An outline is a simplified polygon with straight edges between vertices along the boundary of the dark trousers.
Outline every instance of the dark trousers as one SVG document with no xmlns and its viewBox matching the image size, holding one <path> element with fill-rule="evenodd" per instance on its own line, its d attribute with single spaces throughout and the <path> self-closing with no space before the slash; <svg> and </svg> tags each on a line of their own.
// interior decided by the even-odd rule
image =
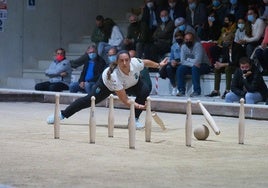
<svg viewBox="0 0 268 188">
<path fill-rule="evenodd" d="M 109 90 L 104 84 L 101 76 L 100 78 L 97 82 L 93 87 L 91 93 L 84 97 L 79 98 L 69 105 L 65 110 L 61 111 L 62 115 L 67 118 L 71 116 L 75 113 L 83 109 L 87 108 L 91 106 L 91 97 L 94 96 L 95 98 L 95 103 L 97 104 L 107 98 L 110 94 L 114 93 L 115 92 Z M 138 82 L 139 83 L 125 90 L 127 94 L 136 96 L 135 102 L 139 103 L 144 105 L 146 100 L 150 93 L 149 86 L 145 83 L 140 78 Z M 138 119 L 143 110 L 139 109 L 135 109 L 135 117 Z"/>
<path fill-rule="evenodd" d="M 231 85 L 232 75 L 234 72 L 236 68 L 235 66 L 229 66 L 222 68 L 218 69 L 214 69 L 215 76 L 214 89 L 215 90 L 219 91 L 220 90 L 220 86 L 221 78 L 222 73 L 225 73 L 226 79 L 226 86 L 225 90 L 228 90 L 229 92 Z"/>
<path fill-rule="evenodd" d="M 69 86 L 63 83 L 59 82 L 55 83 L 51 83 L 49 81 L 45 82 L 39 83 L 35 85 L 35 90 L 44 91 L 53 91 L 60 92 L 64 90 L 69 90 Z"/>
</svg>

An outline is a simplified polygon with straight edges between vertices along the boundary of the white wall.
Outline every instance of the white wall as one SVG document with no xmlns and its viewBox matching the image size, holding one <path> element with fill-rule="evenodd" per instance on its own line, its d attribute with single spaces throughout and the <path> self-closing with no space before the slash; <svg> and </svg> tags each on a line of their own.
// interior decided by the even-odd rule
<svg viewBox="0 0 268 188">
<path fill-rule="evenodd" d="M 0 87 L 4 86 L 8 77 L 12 76 L 17 77 L 22 77 L 22 68 L 35 68 L 38 60 L 51 59 L 53 55 L 54 50 L 59 47 L 63 47 L 67 50 L 68 43 L 78 41 L 84 35 L 89 35 L 92 30 L 95 23 L 95 19 L 96 15 L 101 14 L 105 17 L 110 17 L 117 21 L 121 21 L 126 19 L 126 13 L 129 12 L 132 7 L 136 8 L 142 6 L 143 0 L 75 0 L 35 0 L 36 4 L 35 9 L 28 9 L 27 4 L 27 0 L 7 0 L 8 10 L 8 19 L 4 23 L 4 32 L 0 32 Z"/>
</svg>

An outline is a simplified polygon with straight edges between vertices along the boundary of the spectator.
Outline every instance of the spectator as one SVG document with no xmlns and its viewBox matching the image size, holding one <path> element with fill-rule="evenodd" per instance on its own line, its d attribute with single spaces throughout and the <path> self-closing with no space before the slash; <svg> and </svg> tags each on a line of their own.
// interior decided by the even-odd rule
<svg viewBox="0 0 268 188">
<path fill-rule="evenodd" d="M 108 52 L 108 62 L 106 62 L 107 67 L 111 65 L 110 64 L 116 61 L 116 55 L 118 51 L 116 47 L 111 47 Z"/>
<path fill-rule="evenodd" d="M 153 35 L 153 42 L 150 47 L 150 52 L 149 59 L 151 59 L 155 61 L 158 61 L 164 54 L 169 52 L 171 46 L 172 34 L 174 29 L 174 25 L 173 21 L 169 19 L 168 12 L 167 10 L 162 10 L 160 14 L 161 19 L 161 23 L 158 26 Z"/>
<path fill-rule="evenodd" d="M 142 57 L 145 49 L 149 44 L 150 35 L 148 25 L 147 26 L 144 22 L 138 21 L 138 17 L 135 15 L 133 14 L 129 16 L 129 20 L 130 26 L 129 24 L 127 32 L 127 36 L 124 40 L 123 49 L 130 50 L 135 50 L 137 53 L 137 57 L 140 58 Z"/>
<path fill-rule="evenodd" d="M 77 112 L 83 109 L 90 107 L 91 96 L 95 96 L 97 104 L 109 96 L 110 94 L 115 92 L 118 97 L 126 106 L 130 107 L 131 101 L 127 95 L 128 94 L 134 94 L 136 97 L 134 104 L 135 108 L 136 128 L 141 128 L 144 126 L 138 121 L 140 115 L 145 108 L 145 102 L 150 93 L 148 86 L 139 78 L 140 72 L 145 66 L 155 67 L 154 68 L 163 66 L 167 63 L 167 59 L 163 60 L 162 62 L 158 63 L 148 60 L 142 60 L 135 58 L 131 58 L 127 51 L 123 50 L 118 53 L 116 61 L 109 67 L 105 69 L 101 76 L 98 80 L 93 89 L 91 93 L 84 97 L 79 98 L 72 103 L 64 110 L 60 111 L 60 119 L 68 118 Z M 47 119 L 47 124 L 54 124 L 54 115 L 50 115 Z"/>
<path fill-rule="evenodd" d="M 209 49 L 211 57 L 212 65 L 217 61 L 221 53 L 222 47 L 222 43 L 224 40 L 224 38 L 228 38 L 231 34 L 233 36 L 236 30 L 236 24 L 234 16 L 232 14 L 229 14 L 224 18 L 224 22 L 219 39 L 217 41 L 217 45 L 213 46 Z"/>
<path fill-rule="evenodd" d="M 184 38 L 184 34 L 182 31 L 178 31 L 175 33 L 175 37 L 176 41 L 171 47 L 169 62 L 165 68 L 166 70 L 167 77 L 169 78 L 171 86 L 172 86 L 172 92 L 171 94 L 175 96 L 177 94 L 176 77 L 176 71 L 181 62 L 181 47 L 183 43 Z"/>
<path fill-rule="evenodd" d="M 201 40 L 204 41 L 209 41 L 213 42 L 217 41 L 220 36 L 221 28 L 218 18 L 214 11 L 211 11 L 208 17 L 206 22 L 205 22 L 203 31 L 200 37 Z"/>
<path fill-rule="evenodd" d="M 104 31 L 106 36 L 109 36 L 108 43 L 104 42 L 100 42 L 98 45 L 98 54 L 107 62 L 108 62 L 107 55 L 108 51 L 112 46 L 117 48 L 119 50 L 121 49 L 123 42 L 124 37 L 120 29 L 112 19 L 108 18 L 106 18 L 104 22 Z"/>
<path fill-rule="evenodd" d="M 144 0 L 145 4 L 144 8 L 143 8 L 141 21 L 145 23 L 149 26 L 150 34 L 151 35 L 153 34 L 158 25 L 158 22 L 160 22 L 160 16 L 159 18 L 160 13 L 159 9 L 156 4 L 154 0 Z"/>
<path fill-rule="evenodd" d="M 207 20 L 207 9 L 205 4 L 197 2 L 199 1 L 197 0 L 187 0 L 188 2 L 188 7 L 186 10 L 186 22 L 192 26 L 196 31 L 197 32 L 197 36 L 200 37 L 200 32 L 201 34 L 202 30 L 204 24 Z"/>
<path fill-rule="evenodd" d="M 168 0 L 168 3 L 169 7 L 168 5 L 169 16 L 172 21 L 175 21 L 176 18 L 181 17 L 185 18 L 186 16 L 186 10 L 185 12 L 186 6 L 183 0 Z"/>
<path fill-rule="evenodd" d="M 236 69 L 239 65 L 238 64 L 239 58 L 244 56 L 246 54 L 240 54 L 236 53 L 233 49 L 233 42 L 234 36 L 230 36 L 223 41 L 223 47 L 221 51 L 221 55 L 218 61 L 215 62 L 214 67 L 214 90 L 209 94 L 205 96 L 212 97 L 221 95 L 220 94 L 220 87 L 221 77 L 222 73 L 225 73 L 226 81 L 225 85 L 226 85 L 225 91 L 222 96 L 221 98 L 224 99 L 226 95 L 226 94 L 230 92 L 231 85 L 232 75 Z"/>
<path fill-rule="evenodd" d="M 226 4 L 227 9 L 226 11 L 226 15 L 230 14 L 234 15 L 235 21 L 238 21 L 238 19 L 243 18 L 246 16 L 247 8 L 247 1 L 243 0 L 230 0 L 229 2 L 231 3 Z"/>
<path fill-rule="evenodd" d="M 190 32 L 194 34 L 196 38 L 196 40 L 200 40 L 199 39 L 196 35 L 195 29 L 190 25 L 187 23 L 186 22 L 184 18 L 182 17 L 178 17 L 180 18 L 176 18 L 174 23 L 175 27 L 174 31 L 173 32 L 172 44 L 176 42 L 175 35 L 176 32 L 179 31 L 183 32 L 184 34 Z"/>
<path fill-rule="evenodd" d="M 102 15 L 98 15 L 95 20 L 95 24 L 96 24 L 91 35 L 91 41 L 94 42 L 97 46 L 99 42 L 107 42 L 109 37 L 105 36 L 104 29 L 104 17 Z"/>
<path fill-rule="evenodd" d="M 59 48 L 55 50 L 55 57 L 54 61 L 50 64 L 49 68 L 45 71 L 45 76 L 49 77 L 49 81 L 42 82 L 35 85 L 35 90 L 46 91 L 55 91 L 60 92 L 64 90 L 68 90 L 71 79 L 71 73 L 72 71 L 69 60 L 66 59 L 65 55 L 65 51 L 63 48 Z"/>
<path fill-rule="evenodd" d="M 209 12 L 213 11 L 217 18 L 218 18 L 217 22 L 218 20 L 219 27 L 221 27 L 224 22 L 224 18 L 226 14 L 227 9 L 224 5 L 223 3 L 222 5 L 222 0 L 212 0 L 212 2 L 210 6 L 210 10 Z"/>
<path fill-rule="evenodd" d="M 229 103 L 238 101 L 242 98 L 246 98 L 245 99 L 246 104 L 254 104 L 258 102 L 265 101 L 266 101 L 268 94 L 268 90 L 266 85 L 261 74 L 257 68 L 253 65 L 252 64 L 249 58 L 245 57 L 244 57 L 239 60 L 240 68 L 239 68 L 235 71 L 234 76 L 231 83 L 231 92 L 226 95 L 225 101 Z"/>
<path fill-rule="evenodd" d="M 257 46 L 261 44 L 261 42 L 264 32 L 265 28 L 265 24 L 263 20 L 258 17 L 258 13 L 257 11 L 253 9 L 249 9 L 248 12 L 247 19 L 251 24 L 251 33 L 247 34 L 246 32 L 246 35 L 244 39 L 240 41 L 240 43 L 245 45 L 246 47 L 246 51 L 248 58 L 250 58 L 252 54 L 252 53 Z"/>
<path fill-rule="evenodd" d="M 186 43 L 182 45 L 181 50 L 181 64 L 177 69 L 176 74 L 176 78 L 178 83 L 178 87 L 179 93 L 178 91 L 177 96 L 184 96 L 186 88 L 185 87 L 185 76 L 188 75 L 192 75 L 192 80 L 194 92 L 189 96 L 191 97 L 195 97 L 200 95 L 201 93 L 200 80 L 200 75 L 209 73 L 210 72 L 209 61 L 207 56 L 201 44 L 201 43 L 196 41 L 194 35 L 191 33 L 186 33 L 184 37 L 184 42 Z"/>
<path fill-rule="evenodd" d="M 267 74 L 268 70 L 268 50 L 267 46 L 268 42 L 268 26 L 266 26 L 264 38 L 259 48 L 256 49 L 255 53 L 255 57 L 258 61 L 260 64 L 264 74 Z M 266 18 L 266 22 L 268 21 Z"/>
<path fill-rule="evenodd" d="M 70 85 L 70 92 L 73 93 L 79 92 L 86 93 L 90 93 L 93 86 L 96 82 L 103 71 L 105 69 L 106 65 L 105 61 L 97 54 L 97 49 L 95 45 L 90 45 L 92 46 L 89 46 L 85 54 L 81 57 L 76 60 L 73 61 L 74 64 L 83 64 L 83 68 L 79 79 L 78 82 L 72 82 Z"/>
</svg>

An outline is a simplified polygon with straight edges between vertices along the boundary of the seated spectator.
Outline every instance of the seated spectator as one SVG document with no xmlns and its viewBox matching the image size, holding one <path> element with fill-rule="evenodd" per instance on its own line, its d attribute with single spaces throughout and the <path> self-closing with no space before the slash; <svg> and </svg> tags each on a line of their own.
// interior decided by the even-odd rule
<svg viewBox="0 0 268 188">
<path fill-rule="evenodd" d="M 192 26 L 185 22 L 187 21 L 182 17 L 178 17 L 180 18 L 176 18 L 174 23 L 175 27 L 174 32 L 173 30 L 172 44 L 176 42 L 175 35 L 176 32 L 179 31 L 183 32 L 184 34 L 190 32 L 194 34 L 196 38 L 196 40 L 199 40 L 198 36 L 196 34 L 195 30 Z"/>
<path fill-rule="evenodd" d="M 127 36 L 124 40 L 123 45 L 123 49 L 130 50 L 135 50 L 137 53 L 137 57 L 140 58 L 142 57 L 145 49 L 149 44 L 150 40 L 150 37 L 149 28 L 147 24 L 143 22 L 139 21 L 138 22 L 138 17 L 135 15 L 133 14 L 129 16 L 129 20 L 130 26 L 129 24 L 127 32 Z"/>
<path fill-rule="evenodd" d="M 240 68 L 239 68 L 235 71 L 234 76 L 231 83 L 231 92 L 229 92 L 226 96 L 225 101 L 229 103 L 236 102 L 243 98 L 245 99 L 245 103 L 248 104 L 256 104 L 257 102 L 266 101 L 268 94 L 268 90 L 266 85 L 261 74 L 257 68 L 253 65 L 252 64 L 249 58 L 245 57 L 244 57 L 239 60 Z"/>
<path fill-rule="evenodd" d="M 226 94 L 230 92 L 232 76 L 232 75 L 238 66 L 239 67 L 238 63 L 239 59 L 245 55 L 246 54 L 240 54 L 236 53 L 233 49 L 233 41 L 234 37 L 230 35 L 230 37 L 226 38 L 223 42 L 223 46 L 219 60 L 215 62 L 214 67 L 214 89 L 211 93 L 207 95 L 205 95 L 209 97 L 220 96 L 220 87 L 221 77 L 222 73 L 225 73 L 226 81 L 226 86 L 225 91 L 222 96 L 221 98 L 224 99 L 226 95 Z"/>
<path fill-rule="evenodd" d="M 201 93 L 200 80 L 200 75 L 209 73 L 210 71 L 210 63 L 208 58 L 201 44 L 201 43 L 196 41 L 194 35 L 191 33 L 186 33 L 184 37 L 184 43 L 181 48 L 181 63 L 176 72 L 176 78 L 178 83 L 178 87 L 179 93 L 178 91 L 177 96 L 184 96 L 186 90 L 185 85 L 185 76 L 188 75 L 192 75 L 193 90 L 194 90 L 190 97 L 195 97 L 200 95 Z"/>
<path fill-rule="evenodd" d="M 265 24 L 263 20 L 259 18 L 258 17 L 258 13 L 257 11 L 253 9 L 249 9 L 248 12 L 247 20 L 251 23 L 251 33 L 247 34 L 246 32 L 246 36 L 240 42 L 240 43 L 245 45 L 246 47 L 246 52 L 249 59 L 254 50 L 257 46 L 261 44 L 261 43 L 265 28 Z"/>
<path fill-rule="evenodd" d="M 104 29 L 104 17 L 102 15 L 98 15 L 95 20 L 95 24 L 96 24 L 91 35 L 91 41 L 95 43 L 97 46 L 99 42 L 107 42 L 109 37 L 105 36 Z"/>
<path fill-rule="evenodd" d="M 108 18 L 106 18 L 104 22 L 104 31 L 106 36 L 109 36 L 108 43 L 104 42 L 100 42 L 98 45 L 98 54 L 107 62 L 108 62 L 107 58 L 107 54 L 109 50 L 112 47 L 116 47 L 118 51 L 119 50 L 122 48 L 123 40 L 124 38 L 122 33 L 120 29 L 112 19 Z"/>
<path fill-rule="evenodd" d="M 182 31 L 178 31 L 175 33 L 175 37 L 176 41 L 171 47 L 170 56 L 168 64 L 164 67 L 168 78 L 169 78 L 170 82 L 170 83 L 172 86 L 172 92 L 171 94 L 175 96 L 177 93 L 176 76 L 176 71 L 181 62 L 181 47 L 183 43 L 184 38 L 184 34 Z"/>
<path fill-rule="evenodd" d="M 49 81 L 42 82 L 35 85 L 35 90 L 46 91 L 53 91 L 60 92 L 64 90 L 68 90 L 71 79 L 71 73 L 72 71 L 69 60 L 66 59 L 65 55 L 65 51 L 63 48 L 59 48 L 55 50 L 55 57 L 54 61 L 50 64 L 49 68 L 45 71 L 45 75 L 49 78 Z"/>
<path fill-rule="evenodd" d="M 224 18 L 224 22 L 223 27 L 222 27 L 220 36 L 217 41 L 216 44 L 218 45 L 213 46 L 209 49 L 211 57 L 212 65 L 217 61 L 221 53 L 222 47 L 222 43 L 224 40 L 224 38 L 228 38 L 230 34 L 231 35 L 234 36 L 236 29 L 236 24 L 235 19 L 233 15 L 229 14 Z"/>
<path fill-rule="evenodd" d="M 240 45 L 244 45 L 240 42 L 245 38 L 245 20 L 243 18 L 239 18 L 241 19 L 238 19 L 237 26 L 238 27 L 235 33 L 235 35 L 234 42 Z"/>
<path fill-rule="evenodd" d="M 83 68 L 79 79 L 78 82 L 72 82 L 70 85 L 70 92 L 73 93 L 81 92 L 84 93 L 90 93 L 92 88 L 105 68 L 106 68 L 106 64 L 104 60 L 97 54 L 97 49 L 95 45 L 90 45 L 92 46 L 89 46 L 85 54 L 81 57 L 76 60 L 72 61 L 73 64 L 83 64 Z"/>
<path fill-rule="evenodd" d="M 200 34 L 202 31 L 203 26 L 207 19 L 207 9 L 205 4 L 201 3 L 197 0 L 187 0 L 188 4 L 188 6 L 186 9 L 186 22 L 192 26 L 196 31 L 197 33 L 197 35 L 200 39 Z"/>
<path fill-rule="evenodd" d="M 161 22 L 156 29 L 153 35 L 153 42 L 150 47 L 150 52 L 149 59 L 156 61 L 158 61 L 164 54 L 169 52 L 171 46 L 172 34 L 174 29 L 174 25 L 173 21 L 169 19 L 168 12 L 167 10 L 162 10 L 160 14 L 161 20 Z"/>
</svg>

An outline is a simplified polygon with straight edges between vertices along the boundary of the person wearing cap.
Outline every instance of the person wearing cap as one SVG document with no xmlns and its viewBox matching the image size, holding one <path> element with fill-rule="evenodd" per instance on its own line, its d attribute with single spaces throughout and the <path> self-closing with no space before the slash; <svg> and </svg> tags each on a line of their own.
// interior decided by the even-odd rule
<svg viewBox="0 0 268 188">
<path fill-rule="evenodd" d="M 175 35 L 176 32 L 179 31 L 183 32 L 184 34 L 188 32 L 190 32 L 194 34 L 197 38 L 198 41 L 199 39 L 196 35 L 196 33 L 194 29 L 191 25 L 187 24 L 185 19 L 183 17 L 179 17 L 177 18 L 176 18 L 174 22 L 175 28 L 173 34 L 172 43 L 175 43 L 176 42 Z"/>
<path fill-rule="evenodd" d="M 135 116 L 136 120 L 135 124 L 137 129 L 144 127 L 139 121 L 140 114 L 146 109 L 145 102 L 150 93 L 150 89 L 143 79 L 140 79 L 140 72 L 145 67 L 160 68 L 167 64 L 167 57 L 159 63 L 154 62 L 150 60 L 144 60 L 136 58 L 131 58 L 129 52 L 125 50 L 117 52 L 117 57 L 115 62 L 105 69 L 95 85 L 94 86 L 91 93 L 86 96 L 79 98 L 72 103 L 66 108 L 59 113 L 60 120 L 71 117 L 72 115 L 81 110 L 87 108 L 91 106 L 91 97 L 94 96 L 95 98 L 95 103 L 97 104 L 105 99 L 111 95 L 109 94 L 115 93 L 122 102 L 129 108 L 131 104 L 131 99 L 127 96 L 130 94 L 136 96 L 135 103 L 134 102 L 135 110 Z M 54 115 L 50 115 L 47 119 L 47 124 L 54 124 Z"/>
</svg>

